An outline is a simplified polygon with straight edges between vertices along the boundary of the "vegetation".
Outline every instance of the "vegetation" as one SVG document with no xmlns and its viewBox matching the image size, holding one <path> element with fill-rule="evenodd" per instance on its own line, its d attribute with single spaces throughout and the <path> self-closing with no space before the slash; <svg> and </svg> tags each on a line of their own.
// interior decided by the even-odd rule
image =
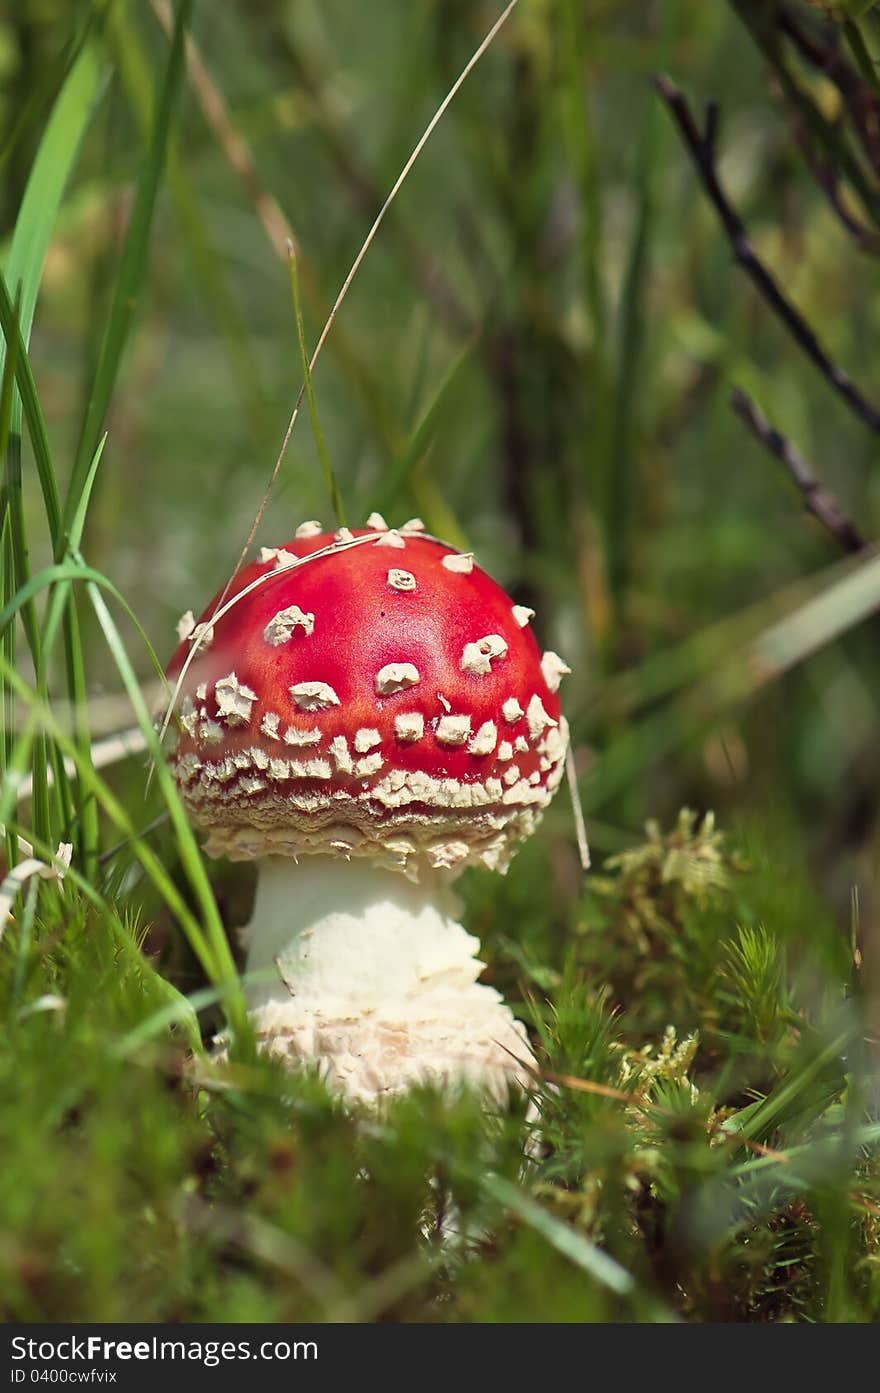
<svg viewBox="0 0 880 1393">
<path fill-rule="evenodd" d="M 332 328 L 273 488 L 265 492 L 310 351 L 376 215 L 423 129 L 501 11 L 484 3 L 203 5 L 175 0 L 22 0 L 0 23 L 0 821 L 7 878 L 0 893 L 0 1315 L 13 1320 L 866 1321 L 880 1317 L 878 742 L 880 564 L 869 545 L 879 500 L 871 374 L 878 305 L 872 262 L 880 248 L 880 10 L 865 2 L 522 0 L 445 113 L 383 222 Z M 249 869 L 202 859 L 150 720 L 180 611 L 200 608 L 232 572 L 264 500 L 256 543 L 279 544 L 303 517 L 423 516 L 432 532 L 475 550 L 575 670 L 563 689 L 595 865 L 584 877 L 563 793 L 504 878 L 471 871 L 461 888 L 494 981 L 530 1023 L 541 1067 L 532 1099 L 490 1116 L 476 1097 L 413 1092 L 379 1116 L 360 1116 L 255 1052 L 243 1010 L 235 929 L 249 917 Z"/>
</svg>

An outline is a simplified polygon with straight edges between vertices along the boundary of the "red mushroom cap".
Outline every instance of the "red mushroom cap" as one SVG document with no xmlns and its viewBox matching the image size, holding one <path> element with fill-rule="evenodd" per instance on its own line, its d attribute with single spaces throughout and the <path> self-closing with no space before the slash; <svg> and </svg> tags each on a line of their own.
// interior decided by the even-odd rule
<svg viewBox="0 0 880 1393">
<path fill-rule="evenodd" d="M 180 732 L 173 763 L 183 797 L 196 821 L 209 832 L 207 851 L 239 859 L 324 851 L 367 856 L 417 875 L 420 863 L 446 869 L 478 861 L 503 870 L 517 842 L 530 834 L 562 777 L 568 737 L 556 690 L 567 666 L 553 653 L 542 654 L 528 625 L 533 612 L 515 604 L 467 555 L 423 534 L 417 520 L 397 532 L 371 518 L 372 529 L 322 534 L 317 523 L 303 525 L 292 542 L 268 551 L 238 574 L 217 620 L 218 596 L 195 625 L 187 615 L 167 676 L 177 679 L 196 636 L 205 635 L 182 681 L 178 713 Z"/>
</svg>

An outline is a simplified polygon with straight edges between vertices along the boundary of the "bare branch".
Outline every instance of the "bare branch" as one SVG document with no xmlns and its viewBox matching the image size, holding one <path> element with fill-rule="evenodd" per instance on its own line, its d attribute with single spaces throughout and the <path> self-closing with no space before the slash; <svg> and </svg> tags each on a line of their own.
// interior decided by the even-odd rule
<svg viewBox="0 0 880 1393">
<path fill-rule="evenodd" d="M 801 17 L 796 15 L 789 6 L 782 5 L 779 20 L 781 29 L 804 59 L 831 81 L 838 90 L 858 139 L 874 170 L 880 174 L 880 114 L 876 95 L 858 71 L 847 59 L 840 47 L 838 26 L 828 26 L 821 34 L 808 32 Z"/>
<path fill-rule="evenodd" d="M 715 119 L 709 121 L 706 137 L 701 133 L 684 95 L 665 75 L 655 75 L 655 85 L 673 117 L 698 173 L 706 193 L 715 208 L 732 248 L 735 259 L 809 359 L 859 419 L 874 431 L 880 434 L 880 410 L 867 400 L 845 372 L 830 359 L 809 324 L 785 294 L 772 274 L 756 254 L 749 240 L 747 229 L 722 190 L 715 163 L 714 141 Z"/>
<path fill-rule="evenodd" d="M 880 254 L 880 235 L 859 222 L 846 206 L 838 178 L 833 167 L 821 159 L 812 151 L 808 134 L 802 130 L 796 137 L 809 170 L 838 220 L 853 240 L 859 251 L 875 256 Z"/>
<path fill-rule="evenodd" d="M 752 399 L 741 389 L 737 388 L 732 392 L 730 401 L 733 409 L 758 439 L 783 465 L 801 494 L 806 508 L 848 552 L 860 552 L 867 544 L 866 540 L 830 490 L 817 479 L 809 465 L 796 449 L 766 418 Z"/>
</svg>

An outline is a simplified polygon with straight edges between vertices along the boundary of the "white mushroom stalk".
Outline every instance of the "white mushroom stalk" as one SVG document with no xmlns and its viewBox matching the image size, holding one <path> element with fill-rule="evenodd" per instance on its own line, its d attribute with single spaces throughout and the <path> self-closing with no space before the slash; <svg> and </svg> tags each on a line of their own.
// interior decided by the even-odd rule
<svg viewBox="0 0 880 1393">
<path fill-rule="evenodd" d="M 479 942 L 458 923 L 454 896 L 437 874 L 417 883 L 365 860 L 342 862 L 326 856 L 309 856 L 297 864 L 284 857 L 269 857 L 260 863 L 254 912 L 245 934 L 248 950 L 246 984 L 257 1036 L 271 1052 L 292 1064 L 316 1063 L 330 1086 L 356 1102 L 372 1104 L 425 1080 L 450 1088 L 463 1084 L 478 1086 L 503 1105 L 515 1083 L 527 1090 L 534 1063 L 526 1032 L 495 989 L 478 981 L 484 965 L 478 960 Z"/>
</svg>

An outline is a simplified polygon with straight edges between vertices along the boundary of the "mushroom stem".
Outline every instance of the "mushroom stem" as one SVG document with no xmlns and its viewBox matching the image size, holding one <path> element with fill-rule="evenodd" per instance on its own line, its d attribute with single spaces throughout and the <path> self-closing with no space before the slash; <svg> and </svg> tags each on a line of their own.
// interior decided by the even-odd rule
<svg viewBox="0 0 880 1393">
<path fill-rule="evenodd" d="M 532 1056 L 525 1032 L 495 989 L 476 981 L 484 966 L 476 957 L 480 943 L 457 922 L 455 896 L 435 872 L 420 884 L 364 860 L 344 861 L 316 854 L 297 863 L 283 856 L 261 860 L 253 916 L 245 932 L 248 949 L 249 998 L 256 1029 L 265 1047 L 290 1062 L 317 1063 L 330 1086 L 359 1101 L 374 1102 L 422 1080 L 446 1086 L 465 1083 L 485 1088 L 497 1101 L 505 1100 L 512 1086 L 528 1086 Z"/>
</svg>

